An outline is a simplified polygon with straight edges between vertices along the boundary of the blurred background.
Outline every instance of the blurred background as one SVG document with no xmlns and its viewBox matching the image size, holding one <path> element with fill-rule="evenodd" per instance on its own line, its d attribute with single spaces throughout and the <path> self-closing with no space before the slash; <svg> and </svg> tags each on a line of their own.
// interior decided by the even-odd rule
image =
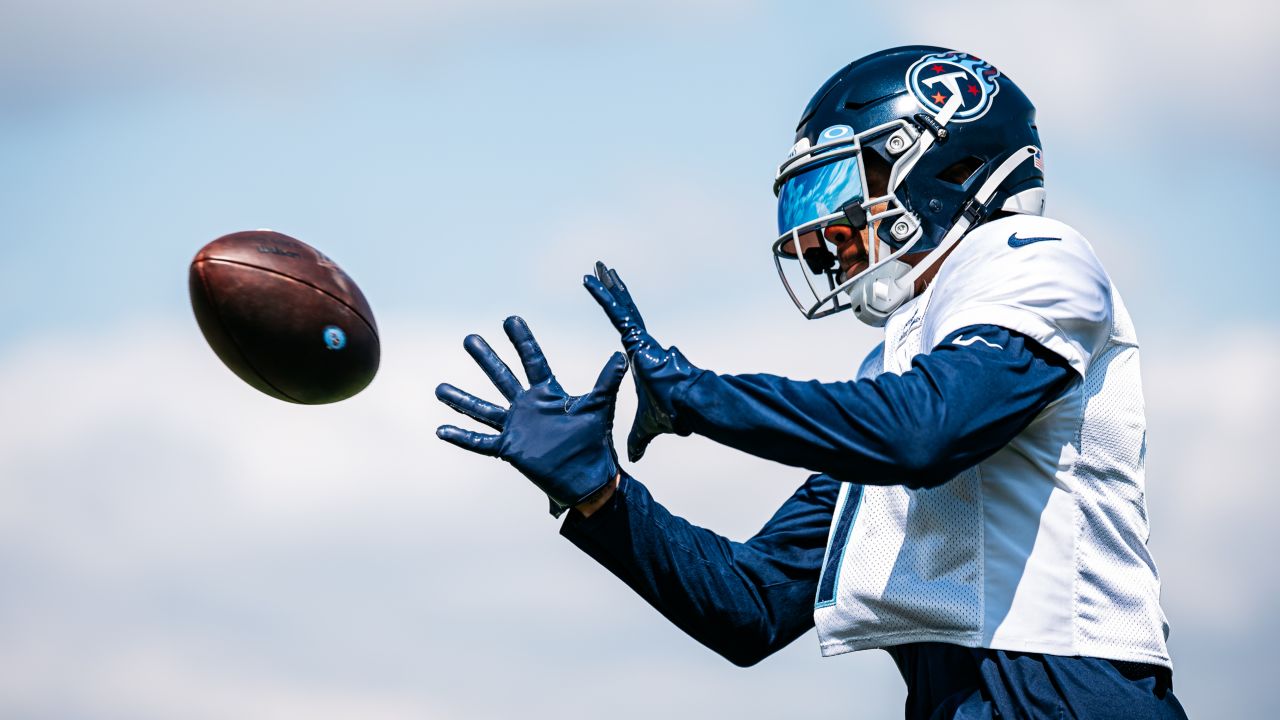
<svg viewBox="0 0 1280 720">
<path fill-rule="evenodd" d="M 821 660 L 813 633 L 753 669 L 738 669 L 691 641 L 562 538 L 539 493 L 508 466 L 437 442 L 433 428 L 454 418 L 430 393 L 441 380 L 497 397 L 459 346 L 466 332 L 485 333 L 509 359 L 499 325 L 508 313 L 526 316 L 567 388 L 585 392 L 617 338 L 579 283 L 597 257 L 621 269 L 656 335 L 707 368 L 847 379 L 877 336 L 849 315 L 809 323 L 792 308 L 773 272 L 773 173 L 809 95 L 843 63 L 887 46 L 919 42 L 952 46 L 990 59 L 1038 104 L 1052 214 L 1089 236 L 1124 296 L 1141 334 L 1149 417 L 1148 496 L 1179 694 L 1193 717 L 1266 717 L 1277 664 L 1277 486 L 1270 458 L 1280 399 L 1276 232 L 1268 212 L 1278 188 L 1280 93 L 1272 86 L 1278 10 L 1258 0 L 1175 3 L 852 3 L 650 0 L 646 2 L 405 0 L 317 1 L 0 1 L 0 681 L 0 716 L 8 718 L 427 718 L 900 716 L 905 690 L 886 654 L 873 651 Z M 265 226 L 323 248 L 360 283 L 376 311 L 383 339 L 383 370 L 363 395 L 331 407 L 289 406 L 251 390 L 222 366 L 200 336 L 186 300 L 186 266 L 200 245 L 226 232 Z M 738 540 L 752 535 L 806 473 L 744 457 L 701 440 L 665 437 L 633 471 L 672 510 Z M 634 405 L 629 390 L 620 413 L 626 428 Z"/>
</svg>

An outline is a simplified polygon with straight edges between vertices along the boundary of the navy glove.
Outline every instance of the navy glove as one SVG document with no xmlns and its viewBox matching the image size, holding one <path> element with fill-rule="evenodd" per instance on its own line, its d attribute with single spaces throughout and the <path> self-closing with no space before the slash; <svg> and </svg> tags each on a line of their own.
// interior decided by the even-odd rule
<svg viewBox="0 0 1280 720">
<path fill-rule="evenodd" d="M 587 395 L 570 397 L 556 381 L 537 342 L 521 317 L 513 316 L 505 320 L 503 328 L 517 350 L 531 387 L 526 389 L 480 335 L 467 335 L 464 347 L 511 405 L 508 409 L 489 403 L 444 382 L 436 388 L 436 397 L 450 407 L 500 432 L 496 435 L 475 433 L 448 424 L 437 428 L 437 437 L 475 453 L 501 458 L 512 465 L 549 496 L 552 515 L 558 516 L 608 484 L 620 472 L 612 441 L 612 426 L 617 393 L 627 368 L 625 355 L 616 352 L 600 373 L 594 388 Z"/>
<path fill-rule="evenodd" d="M 664 348 L 649 334 L 631 295 L 616 272 L 598 261 L 595 266 L 595 277 L 587 276 L 583 280 L 587 289 L 601 306 L 621 336 L 622 343 L 632 366 L 638 397 L 637 411 L 628 439 L 628 457 L 633 462 L 638 461 L 653 438 L 663 433 L 690 434 L 680 423 L 675 406 L 677 399 L 704 371 L 692 366 L 676 347 Z"/>
</svg>

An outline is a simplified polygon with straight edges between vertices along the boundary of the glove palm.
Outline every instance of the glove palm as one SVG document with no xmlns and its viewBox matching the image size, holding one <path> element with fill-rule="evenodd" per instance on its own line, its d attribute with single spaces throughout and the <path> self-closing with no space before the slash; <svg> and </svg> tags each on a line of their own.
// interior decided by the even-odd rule
<svg viewBox="0 0 1280 720">
<path fill-rule="evenodd" d="M 602 370 L 592 391 L 582 396 L 569 396 L 556 380 L 538 344 L 522 319 L 512 316 L 505 321 L 504 330 L 517 349 L 529 382 L 527 390 L 480 335 L 468 335 L 463 346 L 509 402 L 508 409 L 489 403 L 446 383 L 437 386 L 436 397 L 450 407 L 500 432 L 496 435 L 478 433 L 447 425 L 437 428 L 439 438 L 475 453 L 501 458 L 515 467 L 549 496 L 553 516 L 586 499 L 614 478 L 619 471 L 612 441 L 612 427 L 617 392 L 627 369 L 624 354 L 616 352 Z"/>
</svg>

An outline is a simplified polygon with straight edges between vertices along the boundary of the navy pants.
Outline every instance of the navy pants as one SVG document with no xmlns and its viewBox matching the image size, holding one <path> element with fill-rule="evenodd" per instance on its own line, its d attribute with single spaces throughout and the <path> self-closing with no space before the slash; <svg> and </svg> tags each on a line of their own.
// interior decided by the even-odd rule
<svg viewBox="0 0 1280 720">
<path fill-rule="evenodd" d="M 969 648 L 939 643 L 920 643 L 888 648 L 909 688 L 906 717 L 913 720 L 984 720 L 1000 718 L 1131 720 L 1165 720 L 1186 719 L 1185 713 L 1172 691 L 1170 671 L 1164 667 L 1083 657 L 1070 657 Z"/>
</svg>

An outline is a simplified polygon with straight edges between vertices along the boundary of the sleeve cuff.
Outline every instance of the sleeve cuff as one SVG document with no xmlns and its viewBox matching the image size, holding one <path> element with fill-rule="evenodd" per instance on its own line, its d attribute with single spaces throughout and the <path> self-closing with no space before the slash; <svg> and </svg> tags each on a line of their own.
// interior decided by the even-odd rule
<svg viewBox="0 0 1280 720">
<path fill-rule="evenodd" d="M 930 340 L 930 350 L 955 331 L 974 325 L 996 325 L 1029 337 L 1050 351 L 1060 356 L 1069 363 L 1073 370 L 1083 377 L 1088 369 L 1089 353 L 1078 344 L 1072 341 L 1056 324 L 1033 312 L 1025 309 L 1006 305 L 985 305 L 950 315 L 936 330 Z"/>
<path fill-rule="evenodd" d="M 620 478 L 618 486 L 609 500 L 590 516 L 585 516 L 575 509 L 571 509 L 566 513 L 565 518 L 561 526 L 560 534 L 572 541 L 576 537 L 586 537 L 592 535 L 595 530 L 607 525 L 620 514 L 625 514 L 625 495 L 628 491 L 633 480 L 625 471 L 620 471 Z"/>
</svg>

